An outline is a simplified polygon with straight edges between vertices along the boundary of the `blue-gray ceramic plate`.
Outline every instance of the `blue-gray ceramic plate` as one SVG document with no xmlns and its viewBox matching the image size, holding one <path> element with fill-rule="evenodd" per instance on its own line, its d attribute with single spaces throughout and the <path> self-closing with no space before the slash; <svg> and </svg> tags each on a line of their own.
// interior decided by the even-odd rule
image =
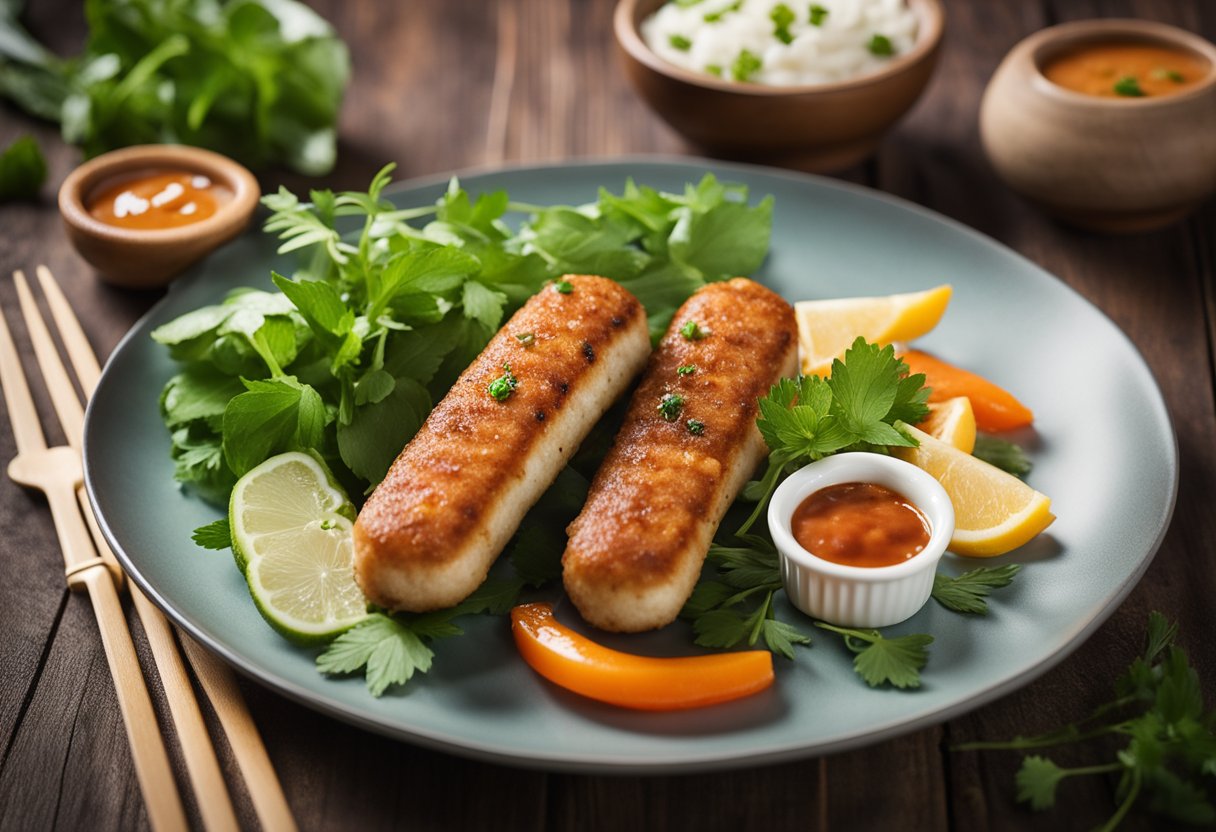
<svg viewBox="0 0 1216 832">
<path fill-rule="evenodd" d="M 947 719 L 1022 686 L 1076 648 L 1118 604 L 1145 570 L 1167 527 L 1177 489 L 1177 446 L 1160 392 L 1135 347 L 1103 314 L 1052 276 L 991 240 L 928 211 L 869 190 L 803 175 L 693 160 L 626 160 L 475 172 L 462 180 L 474 192 L 506 188 L 515 200 L 536 204 L 591 202 L 600 186 L 619 190 L 626 178 L 676 191 L 708 170 L 775 198 L 772 249 L 759 278 L 792 300 L 914 291 L 950 281 L 956 289 L 948 314 L 922 346 L 1001 383 L 1035 410 L 1037 435 L 1029 437 L 1035 467 L 1029 482 L 1052 497 L 1058 519 L 1046 534 L 1004 559 L 1026 564 L 1014 585 L 996 594 L 988 617 L 959 617 L 932 602 L 894 632 L 929 632 L 936 637 L 919 691 L 866 688 L 835 636 L 816 630 L 814 648 L 799 649 L 797 662 L 777 659 L 777 683 L 761 696 L 692 712 L 657 714 L 624 711 L 572 696 L 540 679 L 518 658 L 504 618 L 467 619 L 467 635 L 438 643 L 432 672 L 375 700 L 359 678 L 327 679 L 314 669 L 315 652 L 286 643 L 261 620 L 229 555 L 195 548 L 190 532 L 221 512 L 176 487 L 157 398 L 175 366 L 148 334 L 154 327 L 245 284 L 270 289 L 269 270 L 290 271 L 294 261 L 274 255 L 275 241 L 262 233 L 242 237 L 189 274 L 138 324 L 115 352 L 89 408 L 85 441 L 88 489 L 110 542 L 133 579 L 185 630 L 239 669 L 277 691 L 343 720 L 419 744 L 495 761 L 549 769 L 664 772 L 744 766 L 842 750 Z M 689 632 L 679 623 L 660 634 L 609 641 L 637 652 L 689 650 Z M 403 186 L 392 197 L 402 205 L 430 204 L 443 192 L 446 178 Z M 948 555 L 946 570 L 967 566 Z"/>
</svg>

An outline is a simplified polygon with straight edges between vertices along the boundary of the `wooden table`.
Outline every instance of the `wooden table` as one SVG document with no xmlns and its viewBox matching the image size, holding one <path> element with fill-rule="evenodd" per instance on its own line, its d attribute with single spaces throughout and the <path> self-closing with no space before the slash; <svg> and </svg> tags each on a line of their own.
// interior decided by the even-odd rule
<svg viewBox="0 0 1216 832">
<path fill-rule="evenodd" d="M 1158 379 L 1174 419 L 1182 461 L 1180 492 L 1172 526 L 1144 579 L 1117 612 L 1071 657 L 1017 693 L 942 725 L 856 751 L 767 768 L 691 776 L 605 777 L 548 774 L 493 766 L 408 746 L 329 719 L 247 682 L 244 689 L 301 825 L 309 829 L 949 829 L 1089 828 L 1112 813 L 1114 781 L 1082 777 L 1066 784 L 1062 809 L 1039 816 L 1013 801 L 1017 753 L 951 753 L 952 743 L 1041 731 L 1082 716 L 1106 697 L 1115 677 L 1139 649 L 1147 613 L 1158 608 L 1182 624 L 1182 638 L 1209 692 L 1216 677 L 1216 640 L 1208 641 L 1211 603 L 1216 594 L 1216 459 L 1213 354 L 1216 349 L 1216 205 L 1211 204 L 1182 224 L 1148 235 L 1113 239 L 1079 232 L 1051 223 L 996 181 L 980 151 L 976 123 L 980 93 L 1003 53 L 1031 32 L 1064 19 L 1142 15 L 1216 38 L 1216 4 L 1178 0 L 1043 0 L 1031 3 L 952 0 L 942 61 L 927 94 L 872 160 L 842 176 L 911 199 L 990 235 L 1037 262 L 1098 305 L 1140 348 Z M 395 159 L 400 178 L 502 162 L 640 153 L 685 153 L 688 148 L 635 98 L 614 63 L 610 30 L 611 0 L 434 0 L 399 3 L 326 0 L 317 4 L 351 46 L 355 71 L 342 116 L 339 164 L 327 184 L 362 188 L 381 163 Z M 132 829 L 147 823 L 88 600 L 67 593 L 45 501 L 0 478 L 0 524 L 4 548 L 0 603 L 0 829 Z M 0 301 L 19 341 L 24 338 L 9 272 L 44 262 L 58 275 L 99 353 L 106 354 L 157 295 L 114 290 L 97 281 L 64 240 L 53 191 L 80 158 L 51 128 L 0 105 L 0 145 L 31 131 L 48 153 L 52 174 L 38 204 L 0 206 Z M 77 52 L 84 31 L 78 4 L 40 0 L 27 15 L 33 33 L 64 54 Z M 0 431 L 0 460 L 15 455 L 8 423 Z M 255 824 L 248 798 L 237 789 L 238 810 L 248 826 Z M 1132 815 L 1127 829 L 1157 829 L 1148 815 Z"/>
</svg>

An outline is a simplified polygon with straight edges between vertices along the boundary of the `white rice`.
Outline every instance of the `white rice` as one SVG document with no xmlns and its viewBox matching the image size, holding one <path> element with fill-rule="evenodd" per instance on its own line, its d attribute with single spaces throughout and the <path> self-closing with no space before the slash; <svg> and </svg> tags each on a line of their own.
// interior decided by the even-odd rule
<svg viewBox="0 0 1216 832">
<path fill-rule="evenodd" d="M 644 40 L 657 55 L 669 62 L 693 71 L 716 75 L 725 79 L 777 86 L 820 84 L 851 79 L 878 71 L 893 58 L 912 49 L 917 33 L 917 19 L 904 0 L 683 0 L 683 5 L 671 0 L 640 26 Z M 773 18 L 774 9 L 783 4 L 795 17 L 785 30 L 791 39 L 788 44 L 778 37 L 778 27 Z M 745 51 L 761 61 L 759 68 L 742 78 L 734 69 Z M 893 56 L 875 55 L 871 48 L 876 35 L 889 40 Z M 818 27 L 810 23 L 812 5 L 827 10 Z M 706 15 L 721 15 L 718 21 L 705 21 Z M 672 44 L 687 44 L 686 50 Z"/>
</svg>

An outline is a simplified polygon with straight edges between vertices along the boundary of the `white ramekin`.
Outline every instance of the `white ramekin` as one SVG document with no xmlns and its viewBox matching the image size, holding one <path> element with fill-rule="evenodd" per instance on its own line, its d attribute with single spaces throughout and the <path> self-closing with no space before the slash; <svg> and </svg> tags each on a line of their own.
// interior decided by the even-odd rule
<svg viewBox="0 0 1216 832">
<path fill-rule="evenodd" d="M 952 504 L 944 489 L 930 474 L 906 462 L 882 454 L 853 452 L 840 454 L 812 463 L 792 474 L 773 492 L 768 511 L 769 528 L 779 553 L 784 587 L 793 605 L 808 615 L 839 626 L 875 628 L 896 624 L 914 615 L 929 600 L 936 568 L 952 536 L 955 522 Z M 920 509 L 930 524 L 931 538 L 922 551 L 905 562 L 883 567 L 856 567 L 825 560 L 804 549 L 793 537 L 791 523 L 794 511 L 810 494 L 829 486 L 852 482 L 876 483 L 898 492 Z"/>
</svg>

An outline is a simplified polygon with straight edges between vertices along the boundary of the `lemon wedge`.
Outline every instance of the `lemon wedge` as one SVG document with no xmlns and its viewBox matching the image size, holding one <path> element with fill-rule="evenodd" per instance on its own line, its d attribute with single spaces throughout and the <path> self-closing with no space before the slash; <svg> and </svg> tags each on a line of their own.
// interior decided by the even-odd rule
<svg viewBox="0 0 1216 832">
<path fill-rule="evenodd" d="M 883 344 L 899 341 L 909 341 L 924 335 L 934 328 L 943 314 L 952 294 L 951 285 L 943 285 L 926 291 L 878 297 L 847 298 L 797 302 L 795 308 L 799 331 L 801 366 L 804 374 L 829 375 L 833 359 L 840 358 L 858 336 L 864 336 L 868 342 Z"/>
<path fill-rule="evenodd" d="M 917 426 L 920 430 L 941 441 L 970 455 L 974 450 L 977 432 L 976 418 L 969 398 L 961 396 L 934 403 L 929 403 L 930 415 Z"/>
<path fill-rule="evenodd" d="M 903 425 L 921 444 L 916 448 L 891 448 L 894 455 L 923 469 L 938 479 L 950 497 L 955 511 L 956 529 L 948 549 L 960 555 L 988 557 L 1006 553 L 1026 543 L 1048 527 L 1055 518 L 1050 509 L 1050 499 L 1015 477 L 916 428 Z"/>
</svg>

